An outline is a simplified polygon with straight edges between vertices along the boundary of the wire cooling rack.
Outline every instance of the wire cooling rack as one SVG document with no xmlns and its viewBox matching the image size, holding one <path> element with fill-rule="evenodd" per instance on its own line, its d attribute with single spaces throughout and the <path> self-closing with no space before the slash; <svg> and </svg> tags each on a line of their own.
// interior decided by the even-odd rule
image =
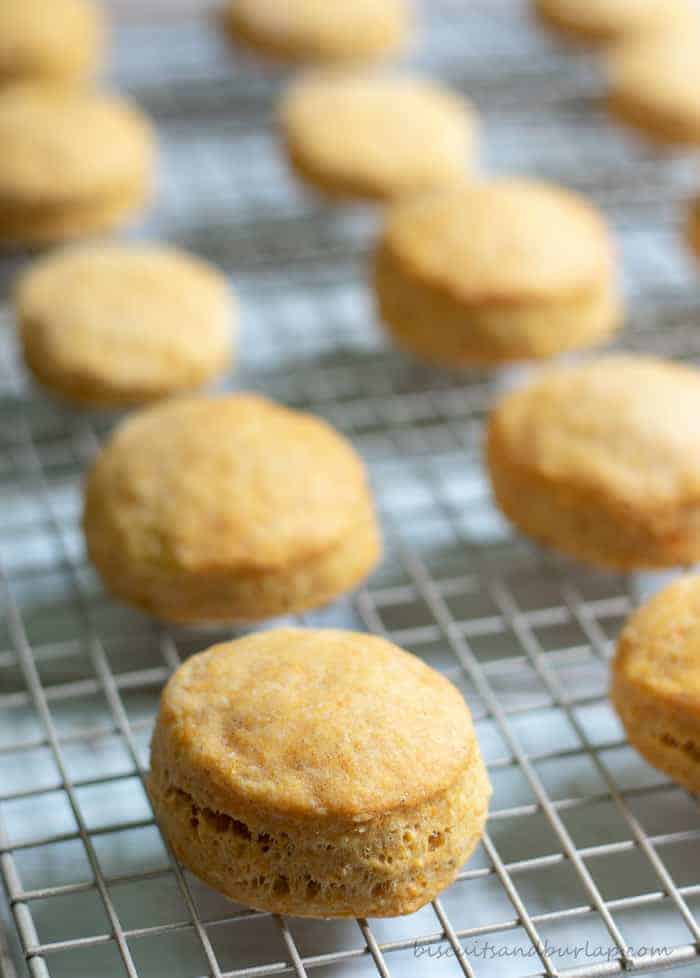
<svg viewBox="0 0 700 978">
<path fill-rule="evenodd" d="M 513 372 L 452 374 L 421 369 L 383 345 L 364 283 L 364 262 L 377 217 L 368 209 L 327 209 L 295 187 L 278 155 L 271 123 L 281 77 L 242 56 L 233 60 L 206 22 L 130 25 L 116 32 L 116 81 L 144 104 L 159 124 L 162 144 L 161 192 L 147 233 L 169 238 L 221 263 L 240 290 L 244 310 L 243 365 L 230 380 L 326 417 L 352 438 L 370 466 L 387 542 L 384 563 L 357 597 L 303 618 L 305 623 L 367 628 L 388 636 L 449 675 L 471 704 L 495 791 L 484 843 L 448 892 L 411 917 L 382 921 L 305 921 L 252 912 L 221 899 L 176 865 L 160 839 L 143 787 L 149 737 L 163 681 L 184 657 L 227 634 L 163 628 L 105 598 L 85 559 L 79 532 L 80 476 L 114 418 L 70 413 L 31 389 L 18 362 L 9 311 L 0 333 L 0 574 L 5 616 L 0 624 L 0 869 L 6 897 L 6 938 L 0 933 L 0 973 L 35 978 L 234 978 L 285 974 L 343 978 L 362 976 L 601 976 L 687 965 L 699 973 L 700 817 L 696 800 L 648 767 L 628 746 L 606 699 L 607 663 L 622 620 L 651 580 L 593 574 L 537 550 L 508 529 L 492 506 L 480 461 L 481 419 Z M 530 24 L 517 0 L 430 1 L 424 8 L 423 43 L 411 60 L 472 96 L 484 116 L 485 159 L 490 170 L 532 173 L 582 190 L 603 206 L 619 232 L 631 317 L 621 344 L 686 359 L 700 355 L 700 288 L 679 236 L 683 202 L 700 176 L 689 158 L 655 158 L 607 123 L 599 104 L 602 85 L 592 60 L 559 48 Z M 21 256 L 0 263 L 4 288 L 21 263 Z"/>
</svg>

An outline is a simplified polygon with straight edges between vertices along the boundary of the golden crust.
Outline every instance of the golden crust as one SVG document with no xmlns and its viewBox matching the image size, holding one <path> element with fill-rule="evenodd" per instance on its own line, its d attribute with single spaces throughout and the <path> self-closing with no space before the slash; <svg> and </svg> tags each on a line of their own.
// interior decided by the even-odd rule
<svg viewBox="0 0 700 978">
<path fill-rule="evenodd" d="M 139 111 L 121 99 L 49 85 L 26 84 L 13 86 L 0 93 L 0 143 L 3 149 L 0 159 L 0 234 L 5 242 L 41 242 L 103 229 L 119 221 L 130 208 L 140 205 L 150 190 L 154 163 L 154 142 L 150 126 Z"/>
<path fill-rule="evenodd" d="M 615 279 L 614 249 L 603 219 L 582 200 L 563 190 L 525 181 L 492 181 L 452 187 L 396 204 L 389 215 L 374 259 L 374 285 L 380 316 L 396 340 L 422 358 L 451 365 L 532 358 L 599 342 L 618 327 L 622 310 Z"/>
<path fill-rule="evenodd" d="M 317 189 L 333 197 L 365 198 L 385 200 L 451 183 L 463 178 L 475 155 L 475 118 L 470 106 L 444 88 L 427 80 L 365 73 L 312 75 L 291 86 L 281 104 L 280 119 L 288 157 L 298 175 Z"/>
<path fill-rule="evenodd" d="M 628 36 L 668 29 L 693 16 L 693 9 L 686 0 L 627 0 L 534 0 L 533 7 L 538 17 L 548 26 L 562 33 L 567 37 L 593 43 L 612 43 Z"/>
<path fill-rule="evenodd" d="M 54 243 L 64 243 L 117 230 L 132 221 L 134 217 L 146 204 L 150 195 L 150 185 L 136 185 L 132 187 L 124 186 L 117 191 L 88 202 L 73 203 L 68 207 L 21 206 L 0 210 L 0 248 L 4 250 L 22 247 L 38 250 Z"/>
<path fill-rule="evenodd" d="M 611 112 L 621 121 L 634 127 L 652 140 L 665 144 L 695 145 L 700 142 L 700 23 L 694 23 L 689 30 L 667 31 L 657 35 L 640 37 L 620 44 L 611 53 L 608 60 L 609 87 L 608 104 Z"/>
<path fill-rule="evenodd" d="M 487 443 L 488 464 L 495 497 L 502 510 L 519 528 L 540 542 L 601 566 L 622 569 L 671 566 L 693 562 L 700 557 L 700 376 L 695 370 L 649 357 L 609 356 L 578 366 L 553 368 L 532 384 L 507 396 L 495 409 L 489 421 Z"/>
<path fill-rule="evenodd" d="M 680 579 L 664 589 L 631 616 L 620 636 L 612 669 L 611 697 L 631 742 L 649 762 L 692 791 L 700 791 L 700 577 Z"/>
<path fill-rule="evenodd" d="M 410 29 L 411 15 L 405 0 L 355 0 L 352 4 L 329 0 L 297 0 L 293 3 L 280 3 L 276 0 L 230 0 L 223 12 L 223 28 L 233 40 L 244 43 L 262 55 L 280 60 L 312 63 L 357 62 L 379 60 L 391 55 L 404 44 Z"/>
<path fill-rule="evenodd" d="M 99 245 L 67 248 L 36 263 L 21 278 L 15 291 L 16 309 L 26 361 L 39 381 L 50 389 L 81 404 L 109 406 L 129 405 L 197 387 L 225 368 L 230 356 L 232 316 L 226 279 L 209 264 L 174 249 L 155 246 Z"/>
<path fill-rule="evenodd" d="M 53 80 L 68 83 L 81 82 L 95 73 L 104 48 L 106 27 L 99 5 L 91 0 L 3 0 L 0 4 L 0 85 L 34 79 Z"/>
<path fill-rule="evenodd" d="M 460 694 L 445 678 L 387 641 L 359 633 L 286 629 L 247 636 L 195 656 L 179 669 L 165 689 L 152 744 L 150 792 L 159 821 L 176 852 L 189 868 L 232 898 L 260 908 L 309 916 L 387 915 L 412 912 L 449 884 L 479 839 L 485 819 L 490 789 L 468 710 Z"/>
<path fill-rule="evenodd" d="M 250 620 L 313 607 L 351 588 L 372 568 L 380 553 L 378 532 L 362 463 L 348 443 L 324 422 L 251 395 L 182 398 L 142 411 L 121 425 L 97 460 L 87 483 L 84 523 L 89 553 L 108 586 L 118 595 L 171 621 Z"/>
<path fill-rule="evenodd" d="M 700 260 L 700 197 L 692 201 L 689 208 L 687 226 L 687 237 L 688 243 L 697 258 Z"/>
</svg>

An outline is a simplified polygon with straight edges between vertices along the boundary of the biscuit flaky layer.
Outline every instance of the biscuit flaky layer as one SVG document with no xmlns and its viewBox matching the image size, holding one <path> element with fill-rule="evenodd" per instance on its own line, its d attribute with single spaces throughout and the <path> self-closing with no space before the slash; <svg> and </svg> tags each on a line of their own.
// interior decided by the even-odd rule
<svg viewBox="0 0 700 978">
<path fill-rule="evenodd" d="M 374 289 L 381 320 L 398 343 L 424 360 L 455 366 L 544 357 L 557 352 L 598 343 L 618 327 L 621 317 L 612 240 L 600 216 L 574 194 L 533 182 L 497 180 L 443 189 L 398 203 L 390 212 L 374 259 Z"/>
<path fill-rule="evenodd" d="M 649 357 L 607 356 L 579 366 L 548 369 L 538 381 L 507 396 L 494 411 L 488 425 L 487 458 L 493 490 L 498 505 L 516 526 L 539 542 L 591 563 L 614 569 L 650 568 L 691 564 L 700 558 L 700 376 L 695 370 Z"/>
<path fill-rule="evenodd" d="M 651 764 L 691 791 L 700 792 L 700 577 L 680 579 L 664 589 L 632 615 L 621 634 L 612 668 L 611 698 L 626 730 L 629 740 Z"/>
<path fill-rule="evenodd" d="M 189 868 L 229 897 L 262 909 L 312 916 L 389 915 L 413 912 L 451 881 L 480 838 L 486 816 L 490 788 L 467 709 L 458 691 L 443 677 L 412 656 L 377 637 L 346 632 L 283 630 L 250 636 L 192 657 L 175 675 L 164 692 L 152 746 L 150 792 L 159 821 L 179 857 Z"/>
<path fill-rule="evenodd" d="M 84 525 L 89 554 L 107 585 L 118 597 L 171 621 L 251 621 L 315 607 L 358 584 L 379 558 L 380 539 L 364 468 L 350 444 L 323 421 L 250 394 L 218 397 L 183 397 L 140 412 L 120 427 L 99 456 L 87 483 Z"/>
</svg>

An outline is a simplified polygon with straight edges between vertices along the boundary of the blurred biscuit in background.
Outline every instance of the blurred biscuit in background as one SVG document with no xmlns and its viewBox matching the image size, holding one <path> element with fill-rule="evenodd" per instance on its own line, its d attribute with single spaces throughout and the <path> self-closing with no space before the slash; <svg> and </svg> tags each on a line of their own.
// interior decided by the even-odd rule
<svg viewBox="0 0 700 978">
<path fill-rule="evenodd" d="M 189 254 L 162 245 L 110 245 L 71 246 L 34 263 L 20 279 L 16 291 L 17 318 L 26 362 L 40 384 L 64 398 L 85 406 L 118 407 L 143 402 L 199 387 L 226 369 L 231 353 L 234 312 L 226 278 L 213 267 Z"/>
<path fill-rule="evenodd" d="M 687 222 L 687 235 L 689 244 L 699 262 L 700 260 L 700 196 L 698 196 L 690 203 Z"/>
<path fill-rule="evenodd" d="M 329 197 L 386 200 L 422 191 L 463 178 L 473 165 L 477 141 L 475 113 L 467 102 L 440 85 L 427 79 L 362 73 L 314 74 L 292 85 L 282 100 L 280 118 L 285 148 L 292 167 L 302 180 Z"/>
<path fill-rule="evenodd" d="M 647 35 L 624 41 L 610 51 L 607 63 L 609 81 L 608 106 L 615 118 L 638 131 L 654 142 L 661 144 L 700 145 L 700 24 L 693 22 L 692 27 L 684 31 L 667 31 L 651 36 Z"/>
<path fill-rule="evenodd" d="M 380 539 L 365 469 L 352 445 L 323 420 L 253 395 L 235 394 L 223 396 L 193 396 L 171 399 L 136 413 L 117 429 L 99 455 L 87 482 L 84 526 L 90 556 L 109 590 L 124 600 L 163 619 L 176 622 L 255 621 L 321 606 L 358 585 L 379 559 Z"/>
<path fill-rule="evenodd" d="M 0 5 L 0 85 L 19 81 L 42 80 L 70 83 L 85 81 L 96 73 L 105 45 L 106 28 L 101 6 L 92 0 L 1 0 Z"/>
<path fill-rule="evenodd" d="M 580 365 L 554 366 L 527 385 L 505 396 L 492 413 L 487 430 L 487 461 L 496 503 L 517 528 L 540 543 L 602 568 L 628 571 L 690 565 L 700 560 L 700 370 L 650 356 L 622 354 L 596 358 Z"/>
<path fill-rule="evenodd" d="M 599 344 L 621 325 L 622 307 L 617 284 L 617 261 L 612 237 L 602 216 L 584 199 L 560 188 L 525 180 L 498 180 L 455 185 L 395 204 L 388 213 L 374 259 L 374 289 L 380 319 L 397 343 L 421 359 L 448 367 L 497 363 L 546 357 L 567 350 Z"/>
<path fill-rule="evenodd" d="M 104 231 L 120 225 L 144 206 L 154 181 L 155 139 L 151 125 L 136 106 L 119 97 L 46 84 L 29 83 L 8 87 L 0 95 L 0 245 L 40 245 Z"/>
<path fill-rule="evenodd" d="M 286 0 L 230 0 L 222 13 L 224 28 L 230 37 L 265 56 L 285 61 L 318 64 L 365 62 L 380 60 L 393 55 L 404 46 L 410 32 L 412 19 L 407 0 Z"/>
<path fill-rule="evenodd" d="M 537 15 L 544 24 L 569 38 L 591 43 L 609 44 L 630 35 L 659 31 L 675 27 L 694 17 L 694 8 L 689 0 L 533 0 L 533 6 Z"/>
</svg>

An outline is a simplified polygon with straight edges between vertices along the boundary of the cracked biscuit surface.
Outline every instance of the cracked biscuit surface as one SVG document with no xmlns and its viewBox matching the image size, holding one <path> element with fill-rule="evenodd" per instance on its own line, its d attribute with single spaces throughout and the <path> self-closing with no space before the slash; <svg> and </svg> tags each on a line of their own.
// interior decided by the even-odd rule
<svg viewBox="0 0 700 978">
<path fill-rule="evenodd" d="M 415 911 L 451 882 L 480 839 L 486 817 L 490 788 L 467 707 L 459 691 L 445 678 L 413 656 L 377 636 L 343 631 L 281 629 L 218 645 L 186 661 L 166 686 L 152 743 L 150 793 L 159 822 L 176 853 L 189 869 L 230 898 L 257 908 L 303 916 L 391 916 Z"/>
<path fill-rule="evenodd" d="M 626 730 L 629 740 L 650 763 L 692 792 L 700 792 L 700 577 L 691 577 L 678 580 L 657 594 L 630 617 L 620 636 L 612 668 L 611 698 Z"/>
<path fill-rule="evenodd" d="M 98 456 L 88 479 L 85 494 L 84 527 L 89 554 L 108 589 L 124 600 L 168 621 L 249 621 L 307 610 L 325 603 L 358 585 L 379 560 L 380 538 L 364 467 L 350 443 L 324 421 L 251 394 L 231 394 L 220 396 L 185 396 L 146 408 L 121 424 Z"/>
</svg>

